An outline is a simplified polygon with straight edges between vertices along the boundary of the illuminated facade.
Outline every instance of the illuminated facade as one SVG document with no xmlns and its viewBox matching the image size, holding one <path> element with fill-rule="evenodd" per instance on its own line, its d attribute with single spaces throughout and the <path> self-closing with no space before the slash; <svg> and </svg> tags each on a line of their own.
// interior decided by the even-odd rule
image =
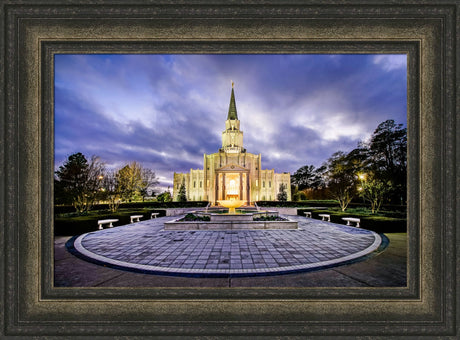
<svg viewBox="0 0 460 340">
<path fill-rule="evenodd" d="M 280 189 L 280 185 L 284 184 L 288 200 L 291 200 L 290 173 L 276 173 L 272 170 L 261 170 L 261 155 L 249 154 L 243 146 L 243 133 L 240 129 L 240 122 L 237 115 L 233 84 L 228 114 L 225 124 L 225 129 L 222 133 L 222 146 L 217 153 L 208 155 L 204 153 L 203 169 L 191 169 L 189 173 L 174 173 L 173 194 L 174 201 L 178 201 L 179 190 L 182 184 L 185 183 L 187 200 L 192 201 L 208 201 L 215 206 L 217 200 L 224 200 L 233 198 L 246 201 L 246 205 L 252 205 L 255 201 L 264 200 L 276 200 Z"/>
</svg>

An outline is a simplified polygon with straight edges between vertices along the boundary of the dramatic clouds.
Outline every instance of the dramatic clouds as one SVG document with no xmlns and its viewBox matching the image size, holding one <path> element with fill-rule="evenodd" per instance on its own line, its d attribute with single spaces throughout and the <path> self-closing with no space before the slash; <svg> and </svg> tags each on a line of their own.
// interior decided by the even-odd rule
<svg viewBox="0 0 460 340">
<path fill-rule="evenodd" d="M 244 135 L 244 145 L 249 153 L 262 154 L 262 168 L 292 173 L 305 164 L 319 166 L 337 150 L 348 151 L 370 136 L 379 123 L 389 119 L 406 125 L 406 55 L 56 55 L 55 60 L 55 166 L 59 166 L 73 152 L 83 152 L 86 156 L 97 155 L 112 169 L 136 160 L 155 171 L 163 188 L 172 184 L 173 172 L 187 172 L 192 168 L 202 168 L 203 153 L 215 153 L 221 145 L 221 134 L 224 129 L 231 92 L 231 80 L 235 81 L 235 93 L 238 115 Z"/>
</svg>

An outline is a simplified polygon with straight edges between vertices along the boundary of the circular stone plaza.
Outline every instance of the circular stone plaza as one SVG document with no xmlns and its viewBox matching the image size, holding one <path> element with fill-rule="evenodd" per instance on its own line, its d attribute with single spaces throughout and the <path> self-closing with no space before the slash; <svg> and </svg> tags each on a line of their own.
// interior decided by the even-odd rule
<svg viewBox="0 0 460 340">
<path fill-rule="evenodd" d="M 173 217 L 169 216 L 147 220 L 79 235 L 67 240 L 66 249 L 81 260 L 111 269 L 145 274 L 208 278 L 223 277 L 242 277 L 280 275 L 315 271 L 347 265 L 367 260 L 384 251 L 388 244 L 388 239 L 384 236 L 368 230 L 299 216 L 288 215 L 289 219 L 298 222 L 298 229 L 213 230 L 165 230 L 164 223 L 181 216 Z"/>
</svg>

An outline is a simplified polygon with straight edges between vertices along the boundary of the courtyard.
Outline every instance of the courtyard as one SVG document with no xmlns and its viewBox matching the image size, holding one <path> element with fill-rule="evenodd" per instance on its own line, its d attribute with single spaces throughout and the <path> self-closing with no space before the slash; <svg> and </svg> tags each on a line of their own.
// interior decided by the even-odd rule
<svg viewBox="0 0 460 340">
<path fill-rule="evenodd" d="M 221 231 L 165 231 L 162 224 L 172 217 L 148 220 L 82 235 L 78 237 L 55 237 L 55 286 L 68 287 L 181 287 L 239 287 L 387 287 L 406 286 L 407 246 L 407 233 L 378 234 L 367 230 L 298 216 L 288 216 L 299 222 L 299 230 L 243 230 Z"/>
</svg>

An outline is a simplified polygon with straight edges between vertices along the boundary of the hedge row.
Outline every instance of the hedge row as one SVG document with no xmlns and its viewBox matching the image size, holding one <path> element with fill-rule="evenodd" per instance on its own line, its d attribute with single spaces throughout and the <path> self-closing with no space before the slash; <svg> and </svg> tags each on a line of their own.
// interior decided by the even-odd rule
<svg viewBox="0 0 460 340">
<path fill-rule="evenodd" d="M 81 216 L 55 216 L 54 223 L 54 235 L 59 236 L 68 236 L 77 235 L 98 230 L 98 225 L 97 221 L 103 219 L 118 219 L 120 220 L 112 225 L 117 226 L 125 225 L 130 223 L 130 215 L 142 215 L 141 220 L 151 219 L 151 213 L 154 212 L 159 213 L 158 217 L 165 216 L 167 211 L 165 210 L 141 209 L 121 209 L 115 213 L 108 211 L 104 211 L 92 212 L 87 215 Z"/>
<path fill-rule="evenodd" d="M 148 208 L 152 209 L 167 208 L 182 208 L 205 207 L 208 205 L 208 201 L 167 202 L 161 202 L 152 201 L 148 202 L 142 202 L 122 203 L 118 209 L 123 209 L 127 208 L 134 209 Z M 279 201 L 258 201 L 257 205 L 261 207 L 296 207 L 300 208 L 305 207 L 337 207 L 339 202 L 332 200 L 307 200 L 305 201 L 287 201 L 283 202 Z M 62 214 L 75 212 L 75 208 L 72 206 L 54 206 L 54 214 Z M 384 210 L 406 212 L 406 205 L 383 205 L 381 209 Z M 96 204 L 98 205 L 93 205 L 92 210 L 109 210 L 108 204 Z M 360 203 L 350 203 L 349 208 L 364 207 L 368 207 Z"/>
<path fill-rule="evenodd" d="M 207 201 L 198 201 L 176 202 L 165 202 L 149 201 L 144 202 L 138 202 L 124 203 L 120 204 L 119 209 L 137 209 L 148 208 L 152 209 L 165 208 L 183 208 L 202 207 L 206 207 L 208 203 Z M 75 208 L 72 206 L 65 205 L 67 206 L 54 206 L 54 213 L 55 215 L 75 212 Z M 105 210 L 109 210 L 109 204 L 96 204 L 92 206 L 92 211 Z"/>
<path fill-rule="evenodd" d="M 261 207 L 295 207 L 299 208 L 306 207 L 338 207 L 339 203 L 334 200 L 308 200 L 304 201 L 260 201 L 256 204 Z M 406 205 L 395 205 L 385 204 L 387 205 L 382 205 L 381 210 L 400 211 L 406 212 Z M 368 207 L 370 206 L 362 203 L 351 202 L 348 206 L 349 208 Z"/>
<path fill-rule="evenodd" d="M 317 219 L 322 219 L 317 215 L 322 214 L 330 214 L 331 222 L 339 224 L 346 224 L 342 217 L 353 217 L 360 218 L 360 227 L 380 233 L 386 233 L 407 232 L 407 219 L 404 214 L 400 213 L 385 212 L 382 217 L 382 214 L 376 215 L 372 215 L 364 213 L 350 212 L 345 212 L 327 209 L 298 209 L 297 213 L 301 216 L 305 216 L 304 211 L 312 211 L 312 218 Z"/>
</svg>

